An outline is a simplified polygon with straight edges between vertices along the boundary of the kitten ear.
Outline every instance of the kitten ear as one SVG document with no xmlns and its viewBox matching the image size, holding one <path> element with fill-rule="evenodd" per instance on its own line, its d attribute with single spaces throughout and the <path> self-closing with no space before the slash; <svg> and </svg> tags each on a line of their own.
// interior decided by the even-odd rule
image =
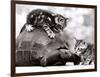
<svg viewBox="0 0 100 77">
<path fill-rule="evenodd" d="M 56 16 L 58 14 L 53 13 L 52 16 Z"/>
<path fill-rule="evenodd" d="M 72 37 L 76 40 L 78 39 L 76 37 Z"/>
<path fill-rule="evenodd" d="M 65 18 L 65 19 L 68 23 L 70 19 L 69 18 Z"/>
<path fill-rule="evenodd" d="M 70 18 L 65 18 L 67 20 Z"/>
</svg>

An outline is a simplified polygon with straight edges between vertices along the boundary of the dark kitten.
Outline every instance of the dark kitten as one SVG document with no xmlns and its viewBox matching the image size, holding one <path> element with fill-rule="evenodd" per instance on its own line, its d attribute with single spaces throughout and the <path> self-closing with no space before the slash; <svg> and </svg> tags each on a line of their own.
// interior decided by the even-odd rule
<svg viewBox="0 0 100 77">
<path fill-rule="evenodd" d="M 55 37 L 55 33 L 57 33 L 63 30 L 66 26 L 66 22 L 68 18 L 66 18 L 59 14 L 55 14 L 51 12 L 46 10 L 37 9 L 32 11 L 27 15 L 27 19 L 26 23 L 21 30 L 21 32 L 25 29 L 29 32 L 34 30 L 34 28 L 39 28 L 40 27 L 44 29 L 42 30 L 46 30 L 45 31 L 50 38 L 54 38 Z"/>
</svg>

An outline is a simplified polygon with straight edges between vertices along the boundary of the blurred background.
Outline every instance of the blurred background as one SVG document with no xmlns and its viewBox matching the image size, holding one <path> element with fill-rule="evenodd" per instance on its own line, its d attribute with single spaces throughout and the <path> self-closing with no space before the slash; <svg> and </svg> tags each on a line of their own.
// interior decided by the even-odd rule
<svg viewBox="0 0 100 77">
<path fill-rule="evenodd" d="M 93 45 L 94 41 L 94 9 L 88 8 L 83 8 L 69 7 L 65 7 L 49 6 L 45 6 L 37 5 L 39 6 L 35 5 L 23 5 L 17 4 L 16 7 L 16 37 L 17 37 L 22 27 L 25 23 L 26 21 L 26 17 L 28 13 L 35 9 L 40 8 L 38 9 L 43 9 L 51 11 L 55 13 L 57 13 L 63 15 L 64 17 L 68 17 L 69 19 L 68 24 L 67 22 L 67 26 L 64 30 L 64 32 L 65 32 L 70 35 L 72 36 L 70 37 L 75 37 L 75 38 L 84 40 L 89 43 L 92 43 Z"/>
</svg>

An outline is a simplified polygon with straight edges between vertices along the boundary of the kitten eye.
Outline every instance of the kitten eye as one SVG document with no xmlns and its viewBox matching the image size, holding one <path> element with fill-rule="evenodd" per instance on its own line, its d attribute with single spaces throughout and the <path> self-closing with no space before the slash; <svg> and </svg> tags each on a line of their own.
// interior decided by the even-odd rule
<svg viewBox="0 0 100 77">
<path fill-rule="evenodd" d="M 61 19 L 58 21 L 64 22 L 63 19 Z"/>
<path fill-rule="evenodd" d="M 63 19 L 60 19 L 60 21 L 63 21 Z"/>
<path fill-rule="evenodd" d="M 85 44 L 85 42 L 82 43 Z"/>
</svg>

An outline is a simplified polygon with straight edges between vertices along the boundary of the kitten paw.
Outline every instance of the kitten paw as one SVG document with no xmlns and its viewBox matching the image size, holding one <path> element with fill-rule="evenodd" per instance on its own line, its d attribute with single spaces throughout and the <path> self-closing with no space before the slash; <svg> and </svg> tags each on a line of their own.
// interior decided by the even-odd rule
<svg viewBox="0 0 100 77">
<path fill-rule="evenodd" d="M 40 61 L 41 66 L 46 66 L 47 62 L 46 57 L 43 57 Z"/>
<path fill-rule="evenodd" d="M 48 32 L 47 32 L 49 37 L 51 38 L 55 38 L 55 34 L 51 31 L 50 31 Z"/>
<path fill-rule="evenodd" d="M 30 32 L 31 31 L 35 28 L 32 27 L 32 25 L 26 25 L 26 31 Z"/>
</svg>

